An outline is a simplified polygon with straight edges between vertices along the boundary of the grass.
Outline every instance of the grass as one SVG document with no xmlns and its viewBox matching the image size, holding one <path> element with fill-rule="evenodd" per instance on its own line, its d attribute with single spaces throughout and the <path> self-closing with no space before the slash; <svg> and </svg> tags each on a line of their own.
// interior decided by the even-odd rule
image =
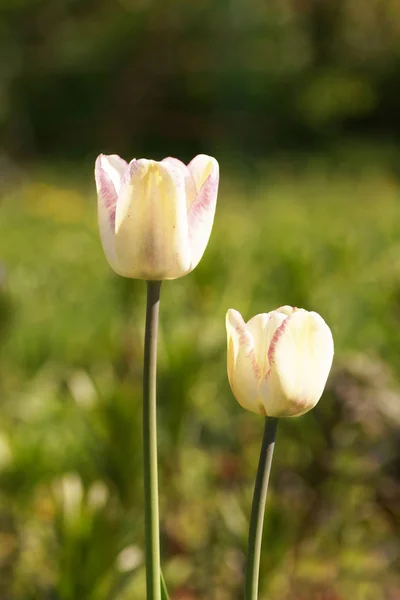
<svg viewBox="0 0 400 600">
<path fill-rule="evenodd" d="M 299 171 L 289 164 L 271 166 L 249 178 L 231 177 L 222 169 L 222 185 L 213 235 L 202 262 L 190 276 L 162 285 L 159 373 L 160 474 L 164 570 L 172 598 L 240 599 L 248 521 L 263 421 L 239 408 L 232 396 L 226 379 L 224 315 L 228 307 L 239 309 L 246 318 L 287 303 L 320 312 L 332 329 L 336 346 L 335 366 L 326 392 L 315 411 L 299 419 L 286 420 L 279 429 L 265 529 L 260 598 L 386 600 L 399 593 L 400 583 L 396 567 L 400 549 L 396 533 L 396 434 L 399 424 L 400 270 L 400 182 L 391 168 L 362 161 L 351 168 L 318 161 Z M 0 294 L 0 597 L 15 600 L 127 600 L 144 598 L 142 491 L 141 474 L 141 379 L 145 284 L 114 277 L 105 261 L 98 238 L 96 206 L 92 180 L 74 183 L 68 178 L 38 172 L 3 198 L 0 213 L 0 255 L 2 268 Z"/>
</svg>

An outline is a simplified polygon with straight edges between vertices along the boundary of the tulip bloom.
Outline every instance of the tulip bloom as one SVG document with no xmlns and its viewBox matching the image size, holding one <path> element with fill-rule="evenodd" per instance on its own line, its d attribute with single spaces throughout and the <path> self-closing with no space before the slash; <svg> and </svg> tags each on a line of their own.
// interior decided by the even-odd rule
<svg viewBox="0 0 400 600">
<path fill-rule="evenodd" d="M 226 320 L 228 347 L 228 376 L 232 391 L 239 403 L 245 408 L 256 413 L 273 417 L 296 416 L 302 415 L 314 407 L 322 395 L 331 366 L 334 352 L 333 338 L 330 329 L 319 314 L 286 306 L 265 314 L 258 314 L 246 323 L 238 311 L 232 309 L 228 310 Z"/>
<path fill-rule="evenodd" d="M 214 158 L 204 155 L 197 155 L 187 166 L 177 159 L 169 157 L 160 162 L 144 159 L 132 160 L 129 164 L 117 155 L 101 155 L 96 159 L 95 175 L 98 198 L 98 212 L 101 241 L 109 264 L 117 274 L 127 277 L 154 280 L 175 279 L 192 271 L 200 261 L 207 245 L 212 229 L 216 205 L 219 177 L 219 166 Z"/>
</svg>

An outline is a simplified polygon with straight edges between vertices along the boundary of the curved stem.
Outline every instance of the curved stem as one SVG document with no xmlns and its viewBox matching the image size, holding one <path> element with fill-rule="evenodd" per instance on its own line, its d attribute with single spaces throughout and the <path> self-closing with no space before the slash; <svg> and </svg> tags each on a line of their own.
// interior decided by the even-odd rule
<svg viewBox="0 0 400 600">
<path fill-rule="evenodd" d="M 245 600 L 257 600 L 258 596 L 259 570 L 264 516 L 267 493 L 278 422 L 278 418 L 267 417 L 265 420 L 265 425 L 254 491 L 249 532 L 245 587 Z"/>
<path fill-rule="evenodd" d="M 159 531 L 157 451 L 156 395 L 157 342 L 159 305 L 161 281 L 147 281 L 147 301 L 144 351 L 143 394 L 143 443 L 144 477 L 145 521 L 146 563 L 146 576 L 147 600 L 161 600 L 160 579 L 160 554 Z"/>
</svg>

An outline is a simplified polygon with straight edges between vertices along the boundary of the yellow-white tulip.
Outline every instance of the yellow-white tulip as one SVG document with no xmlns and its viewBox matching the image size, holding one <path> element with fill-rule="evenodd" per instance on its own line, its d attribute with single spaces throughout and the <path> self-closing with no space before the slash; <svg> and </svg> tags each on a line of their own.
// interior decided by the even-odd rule
<svg viewBox="0 0 400 600">
<path fill-rule="evenodd" d="M 334 351 L 333 337 L 328 326 L 318 313 L 284 306 L 269 313 L 259 314 L 246 323 L 239 312 L 232 309 L 228 310 L 226 318 L 228 349 L 228 376 L 232 391 L 239 403 L 245 408 L 256 413 L 273 417 L 298 416 L 304 414 L 315 406 L 322 395 L 332 363 Z"/>
<path fill-rule="evenodd" d="M 117 274 L 127 277 L 154 280 L 175 279 L 192 271 L 200 261 L 207 245 L 212 229 L 216 205 L 219 177 L 219 167 L 215 158 L 199 154 L 187 166 L 177 159 L 169 157 L 160 162 L 144 159 L 132 160 L 129 164 L 117 155 L 101 155 L 96 160 L 95 175 L 98 198 L 99 230 L 104 251 L 110 265 Z"/>
</svg>

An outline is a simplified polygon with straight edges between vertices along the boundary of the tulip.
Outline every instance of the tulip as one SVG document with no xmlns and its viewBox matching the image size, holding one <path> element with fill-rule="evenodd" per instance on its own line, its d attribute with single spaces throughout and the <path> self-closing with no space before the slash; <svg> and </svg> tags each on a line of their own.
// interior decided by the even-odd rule
<svg viewBox="0 0 400 600">
<path fill-rule="evenodd" d="M 192 271 L 200 261 L 207 245 L 212 229 L 216 205 L 219 177 L 219 164 L 212 156 L 198 155 L 187 165 L 175 158 L 168 157 L 160 162 L 144 159 L 132 160 L 129 164 L 117 155 L 101 155 L 96 160 L 95 175 L 98 198 L 98 211 L 100 235 L 105 254 L 110 265 L 117 274 L 127 277 L 149 280 L 175 279 Z"/>
<path fill-rule="evenodd" d="M 297 416 L 304 414 L 315 406 L 322 395 L 332 363 L 334 351 L 333 339 L 330 329 L 318 313 L 284 306 L 266 314 L 258 314 L 246 323 L 238 311 L 231 309 L 227 312 L 226 320 L 228 347 L 228 358 L 227 362 L 228 376 L 233 394 L 243 407 L 253 412 L 272 417 Z"/>
</svg>

